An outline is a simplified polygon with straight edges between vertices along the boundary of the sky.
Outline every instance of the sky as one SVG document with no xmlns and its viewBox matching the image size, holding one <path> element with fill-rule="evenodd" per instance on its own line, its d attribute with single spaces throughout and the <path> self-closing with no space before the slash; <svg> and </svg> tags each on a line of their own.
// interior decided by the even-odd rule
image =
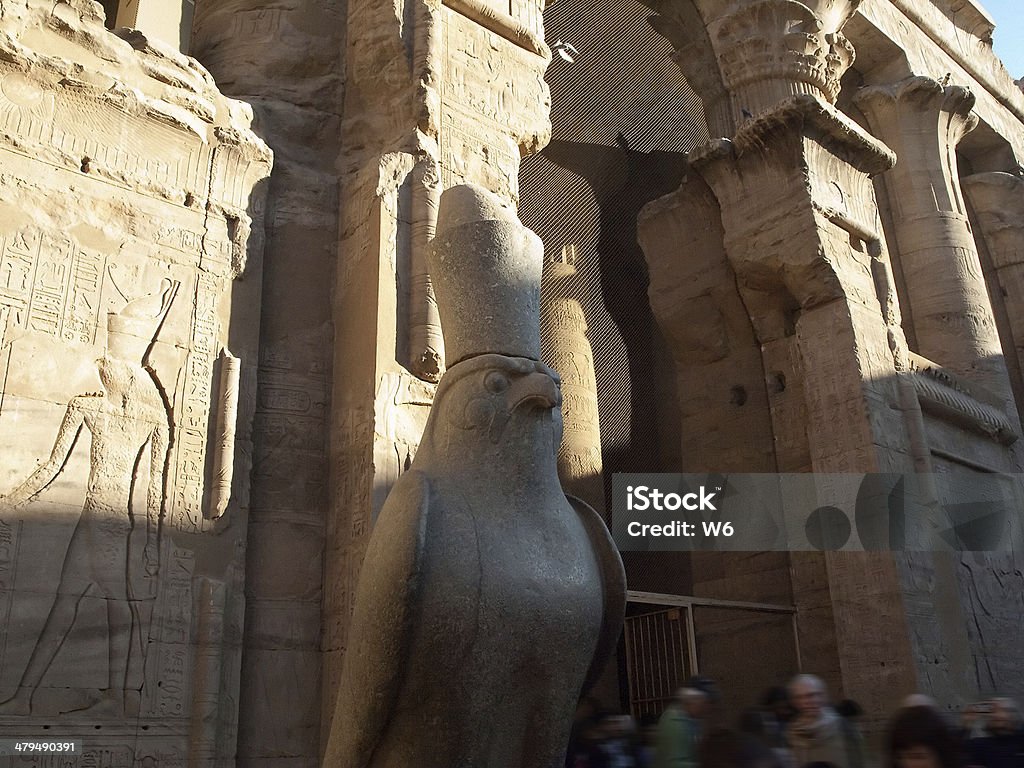
<svg viewBox="0 0 1024 768">
<path fill-rule="evenodd" d="M 993 37 L 994 51 L 1003 60 L 1014 79 L 1024 78 L 1024 0 L 981 0 L 982 5 L 996 22 L 996 27 Z"/>
</svg>

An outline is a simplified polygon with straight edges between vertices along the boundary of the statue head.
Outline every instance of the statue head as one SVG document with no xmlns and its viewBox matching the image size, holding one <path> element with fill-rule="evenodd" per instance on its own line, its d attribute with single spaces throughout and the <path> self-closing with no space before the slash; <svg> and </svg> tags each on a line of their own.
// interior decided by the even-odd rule
<svg viewBox="0 0 1024 768">
<path fill-rule="evenodd" d="M 439 385 L 435 402 L 448 421 L 447 429 L 471 433 L 460 437 L 475 442 L 498 443 L 509 427 L 515 425 L 527 429 L 558 412 L 561 403 L 560 380 L 555 370 L 535 360 L 487 353 L 464 361 L 448 369 Z"/>
</svg>

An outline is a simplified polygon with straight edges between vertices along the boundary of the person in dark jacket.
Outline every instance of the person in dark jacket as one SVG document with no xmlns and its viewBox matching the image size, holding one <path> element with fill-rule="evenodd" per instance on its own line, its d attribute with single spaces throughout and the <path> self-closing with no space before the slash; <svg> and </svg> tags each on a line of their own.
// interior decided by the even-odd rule
<svg viewBox="0 0 1024 768">
<path fill-rule="evenodd" d="M 968 751 L 972 765 L 982 766 L 982 768 L 1024 768 L 1024 732 L 1021 728 L 1021 719 L 1019 709 L 1013 700 L 1005 698 L 992 699 L 986 726 L 986 735 L 968 740 Z"/>
</svg>

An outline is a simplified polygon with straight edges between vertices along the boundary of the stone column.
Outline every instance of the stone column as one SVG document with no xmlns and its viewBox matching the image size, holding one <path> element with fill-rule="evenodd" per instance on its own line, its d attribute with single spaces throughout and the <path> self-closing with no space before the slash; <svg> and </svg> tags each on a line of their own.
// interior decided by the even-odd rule
<svg viewBox="0 0 1024 768">
<path fill-rule="evenodd" d="M 971 231 L 957 172 L 956 145 L 978 122 L 971 112 L 975 99 L 968 89 L 958 86 L 944 86 L 926 77 L 912 77 L 891 85 L 863 88 L 855 99 L 873 133 L 894 150 L 898 158 L 895 168 L 881 177 L 892 209 L 892 242 L 905 283 L 911 314 L 911 340 L 920 354 L 993 391 L 1009 405 L 1012 399 L 1001 347 L 974 239 Z"/>
<path fill-rule="evenodd" d="M 586 319 L 580 302 L 572 297 L 572 286 L 577 278 L 574 247 L 567 246 L 562 253 L 546 257 L 542 283 L 541 326 L 543 359 L 561 376 L 563 399 L 562 410 L 563 432 L 558 451 L 558 471 L 560 480 L 566 492 L 583 500 L 603 514 L 605 507 L 601 438 L 593 354 L 587 335 Z"/>
<path fill-rule="evenodd" d="M 972 175 L 960 180 L 968 201 L 976 239 L 983 251 L 982 269 L 986 277 L 1007 364 L 1016 391 L 1018 403 L 1024 402 L 1024 371 L 1021 366 L 1024 359 L 1024 180 L 1008 173 L 991 172 Z"/>
<path fill-rule="evenodd" d="M 721 208 L 725 250 L 762 351 L 780 471 L 852 472 L 911 471 L 911 440 L 901 414 L 901 380 L 908 356 L 870 177 L 892 166 L 893 154 L 832 106 L 854 51 L 841 32 L 858 2 L 732 2 L 668 0 L 652 4 L 663 14 L 683 18 L 680 8 L 695 7 L 705 25 L 713 58 L 687 64 L 716 72 L 728 96 L 731 138 L 715 140 L 690 154 L 691 167 L 707 181 Z M 791 556 L 791 577 L 800 620 L 800 642 L 836 695 L 852 696 L 876 714 L 889 710 L 898 696 L 915 689 L 916 671 L 905 624 L 899 573 L 892 556 L 880 552 Z M 803 406 L 805 434 L 795 434 L 786 416 L 795 400 Z"/>
<path fill-rule="evenodd" d="M 262 0 L 200 1 L 193 33 L 193 54 L 207 65 L 223 90 L 253 103 L 260 132 L 276 154 L 269 188 L 266 257 L 262 298 L 258 396 L 255 421 L 252 508 L 247 543 L 245 650 L 239 718 L 238 766 L 311 766 L 319 763 L 321 667 L 321 613 L 328 477 L 327 428 L 331 359 L 331 285 L 338 243 L 338 174 L 334 166 L 339 151 L 345 21 L 333 3 L 319 0 L 269 8 Z"/>
</svg>

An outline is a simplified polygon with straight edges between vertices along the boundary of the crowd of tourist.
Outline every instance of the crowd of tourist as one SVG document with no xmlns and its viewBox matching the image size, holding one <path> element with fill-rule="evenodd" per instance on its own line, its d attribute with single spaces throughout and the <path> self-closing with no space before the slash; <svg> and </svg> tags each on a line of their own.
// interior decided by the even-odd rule
<svg viewBox="0 0 1024 768">
<path fill-rule="evenodd" d="M 660 716 L 636 722 L 631 716 L 600 711 L 591 701 L 582 706 L 575 722 L 566 762 L 568 768 L 876 768 L 1024 768 L 1024 726 L 1018 706 L 1009 698 L 998 698 L 969 707 L 955 723 L 926 695 L 909 696 L 891 718 L 885 734 L 884 751 L 877 759 L 868 754 L 857 722 L 864 711 L 852 700 L 831 705 L 824 682 L 812 675 L 799 675 L 786 687 L 767 690 L 759 704 L 744 711 L 733 729 L 721 726 L 716 716 L 718 693 L 712 680 L 692 677 Z"/>
</svg>

